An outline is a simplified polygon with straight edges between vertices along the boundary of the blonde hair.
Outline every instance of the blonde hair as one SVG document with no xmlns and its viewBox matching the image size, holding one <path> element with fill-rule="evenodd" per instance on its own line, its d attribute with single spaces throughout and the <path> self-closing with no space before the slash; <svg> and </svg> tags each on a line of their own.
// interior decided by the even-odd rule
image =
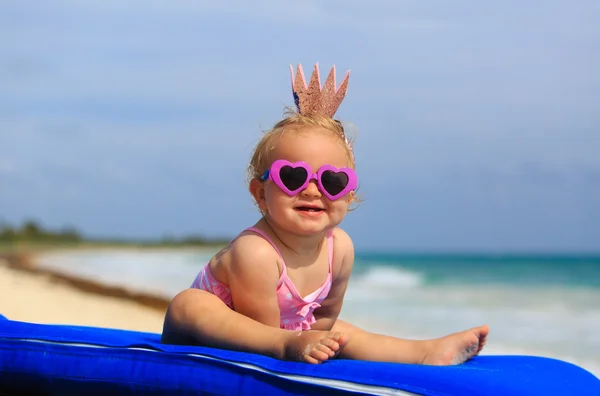
<svg viewBox="0 0 600 396">
<path fill-rule="evenodd" d="M 248 183 L 254 179 L 260 179 L 264 172 L 268 169 L 272 162 L 271 155 L 278 141 L 284 133 L 295 132 L 300 132 L 305 129 L 318 127 L 332 132 L 333 136 L 337 136 L 345 150 L 350 168 L 356 169 L 355 159 L 351 148 L 352 144 L 351 140 L 347 137 L 344 127 L 340 121 L 324 116 L 313 114 L 303 115 L 289 109 L 286 113 L 287 117 L 278 122 L 272 129 L 266 131 L 255 147 L 249 164 L 247 170 L 247 179 Z M 351 201 L 356 204 L 359 200 L 355 195 Z"/>
</svg>

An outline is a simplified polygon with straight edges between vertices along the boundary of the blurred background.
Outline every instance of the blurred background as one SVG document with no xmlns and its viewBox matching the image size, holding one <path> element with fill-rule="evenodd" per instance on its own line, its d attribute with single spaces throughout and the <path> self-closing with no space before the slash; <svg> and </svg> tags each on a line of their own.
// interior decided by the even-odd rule
<svg viewBox="0 0 600 396">
<path fill-rule="evenodd" d="M 335 63 L 339 80 L 351 69 L 349 91 L 336 116 L 352 126 L 363 203 L 342 224 L 353 238 L 358 253 L 355 277 L 343 314 L 362 325 L 403 336 L 429 337 L 484 323 L 492 324 L 489 353 L 530 353 L 567 359 L 600 374 L 600 87 L 600 3 L 596 1 L 533 0 L 528 2 L 408 1 L 205 2 L 201 1 L 5 1 L 0 3 L 0 229 L 4 252 L 30 241 L 76 245 L 86 241 L 202 247 L 195 251 L 65 250 L 37 256 L 36 264 L 170 296 L 188 285 L 215 248 L 210 244 L 223 242 L 259 218 L 247 191 L 244 172 L 254 144 L 293 104 L 288 66 L 302 63 L 307 74 L 318 61 L 323 79 Z M 3 298 L 0 311 L 9 309 L 7 296 Z M 9 290 L 8 271 L 1 286 Z"/>
</svg>

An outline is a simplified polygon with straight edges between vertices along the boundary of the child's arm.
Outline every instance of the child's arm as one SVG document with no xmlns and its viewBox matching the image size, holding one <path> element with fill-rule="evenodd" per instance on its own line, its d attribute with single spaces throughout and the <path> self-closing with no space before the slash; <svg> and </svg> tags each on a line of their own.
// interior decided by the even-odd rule
<svg viewBox="0 0 600 396">
<path fill-rule="evenodd" d="M 334 260 L 333 277 L 333 282 L 332 287 L 328 295 L 319 308 L 314 311 L 316 322 L 311 325 L 311 329 L 318 330 L 331 330 L 337 319 L 342 307 L 344 297 L 351 273 L 354 261 L 354 248 L 351 238 L 342 230 L 338 228 L 334 232 L 334 251 L 336 255 L 340 255 L 342 259 L 337 271 L 336 270 Z"/>
<path fill-rule="evenodd" d="M 280 275 L 277 261 L 278 257 L 269 243 L 259 236 L 247 235 L 238 239 L 231 248 L 229 258 L 226 264 L 228 281 L 235 311 L 259 322 L 274 327 L 280 328 L 280 314 L 277 297 L 275 292 Z"/>
</svg>

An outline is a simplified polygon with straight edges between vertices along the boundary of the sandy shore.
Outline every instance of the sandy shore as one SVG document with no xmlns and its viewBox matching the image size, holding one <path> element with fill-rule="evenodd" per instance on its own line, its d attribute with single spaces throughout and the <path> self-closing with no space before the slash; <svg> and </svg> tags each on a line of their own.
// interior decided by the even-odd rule
<svg viewBox="0 0 600 396">
<path fill-rule="evenodd" d="M 161 333 L 164 314 L 168 302 L 163 299 L 133 293 L 117 288 L 104 287 L 82 279 L 70 278 L 55 273 L 39 270 L 29 265 L 25 257 L 0 257 L 0 313 L 9 319 L 39 323 L 58 324 L 70 324 L 146 331 L 157 333 Z"/>
</svg>

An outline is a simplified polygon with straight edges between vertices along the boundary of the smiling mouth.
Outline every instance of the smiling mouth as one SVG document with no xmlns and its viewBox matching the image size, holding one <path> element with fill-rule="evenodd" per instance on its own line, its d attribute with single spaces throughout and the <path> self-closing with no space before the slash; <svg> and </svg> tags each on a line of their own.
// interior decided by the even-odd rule
<svg viewBox="0 0 600 396">
<path fill-rule="evenodd" d="M 315 207 L 311 207 L 299 206 L 301 207 L 297 207 L 296 210 L 306 212 L 320 212 L 324 211 L 324 209 Z"/>
</svg>

